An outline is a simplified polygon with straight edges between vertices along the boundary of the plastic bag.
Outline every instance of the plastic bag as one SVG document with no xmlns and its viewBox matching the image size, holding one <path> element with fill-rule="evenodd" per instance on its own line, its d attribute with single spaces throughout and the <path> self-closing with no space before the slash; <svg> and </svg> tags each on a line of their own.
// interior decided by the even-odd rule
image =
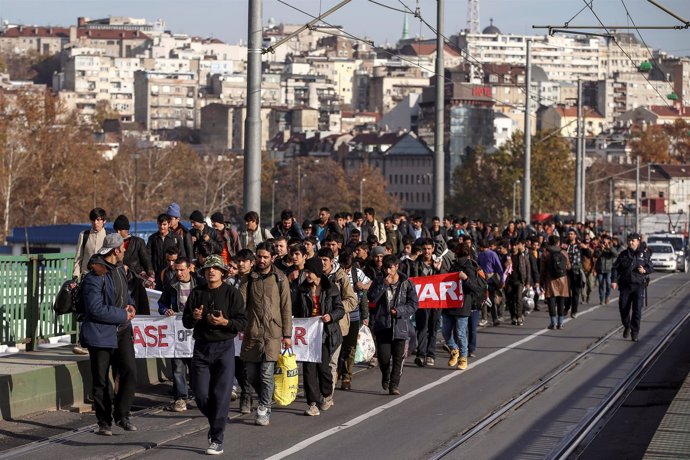
<svg viewBox="0 0 690 460">
<path fill-rule="evenodd" d="M 371 361 L 375 354 L 375 344 L 369 328 L 366 326 L 362 326 L 359 331 L 357 341 L 357 345 L 355 355 L 355 362 L 358 363 Z"/>
<path fill-rule="evenodd" d="M 274 400 L 280 406 L 287 406 L 294 402 L 297 396 L 299 383 L 298 370 L 296 356 L 292 349 L 284 349 L 281 353 L 275 366 L 274 373 Z"/>
</svg>

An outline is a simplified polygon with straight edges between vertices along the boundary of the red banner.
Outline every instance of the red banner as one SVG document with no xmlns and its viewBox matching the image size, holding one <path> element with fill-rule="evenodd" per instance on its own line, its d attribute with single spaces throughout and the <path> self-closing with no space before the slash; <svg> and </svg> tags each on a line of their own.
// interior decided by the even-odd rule
<svg viewBox="0 0 690 460">
<path fill-rule="evenodd" d="M 411 277 L 410 280 L 414 283 L 419 300 L 419 308 L 462 308 L 464 303 L 464 298 L 462 290 L 462 284 L 459 278 L 459 272 L 419 277 Z"/>
</svg>

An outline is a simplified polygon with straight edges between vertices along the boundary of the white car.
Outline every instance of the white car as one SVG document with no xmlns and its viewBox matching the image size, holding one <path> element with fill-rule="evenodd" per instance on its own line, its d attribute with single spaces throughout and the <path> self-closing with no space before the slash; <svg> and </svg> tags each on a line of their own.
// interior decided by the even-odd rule
<svg viewBox="0 0 690 460">
<path fill-rule="evenodd" d="M 676 256 L 672 245 L 668 243 L 663 243 L 657 242 L 655 243 L 648 244 L 648 247 L 651 252 L 651 262 L 655 270 L 662 270 L 675 271 L 677 268 Z"/>
</svg>

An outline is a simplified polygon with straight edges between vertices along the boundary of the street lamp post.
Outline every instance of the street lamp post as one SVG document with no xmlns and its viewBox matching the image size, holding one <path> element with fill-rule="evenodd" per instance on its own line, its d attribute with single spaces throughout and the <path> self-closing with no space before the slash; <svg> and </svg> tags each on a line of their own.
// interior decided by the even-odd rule
<svg viewBox="0 0 690 460">
<path fill-rule="evenodd" d="M 363 188 L 365 181 L 366 183 L 366 178 L 361 178 L 360 183 L 360 187 L 359 206 L 359 211 L 362 212 L 363 208 Z"/>
<path fill-rule="evenodd" d="M 274 180 L 272 184 L 272 193 L 271 214 L 271 225 L 274 225 L 275 221 L 274 215 L 275 211 L 275 186 L 278 182 L 278 180 Z"/>
<path fill-rule="evenodd" d="M 517 188 L 520 184 L 520 180 L 518 178 L 513 184 L 513 199 L 512 214 L 512 218 L 514 221 L 516 214 L 516 204 Z"/>
</svg>

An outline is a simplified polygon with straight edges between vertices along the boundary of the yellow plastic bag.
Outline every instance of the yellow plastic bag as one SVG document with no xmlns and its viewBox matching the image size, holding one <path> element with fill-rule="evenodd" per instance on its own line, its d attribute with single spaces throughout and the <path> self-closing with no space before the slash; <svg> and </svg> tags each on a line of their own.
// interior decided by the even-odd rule
<svg viewBox="0 0 690 460">
<path fill-rule="evenodd" d="M 297 396 L 299 381 L 296 357 L 292 349 L 283 350 L 276 363 L 274 373 L 274 400 L 280 406 L 287 406 L 294 402 Z"/>
</svg>

